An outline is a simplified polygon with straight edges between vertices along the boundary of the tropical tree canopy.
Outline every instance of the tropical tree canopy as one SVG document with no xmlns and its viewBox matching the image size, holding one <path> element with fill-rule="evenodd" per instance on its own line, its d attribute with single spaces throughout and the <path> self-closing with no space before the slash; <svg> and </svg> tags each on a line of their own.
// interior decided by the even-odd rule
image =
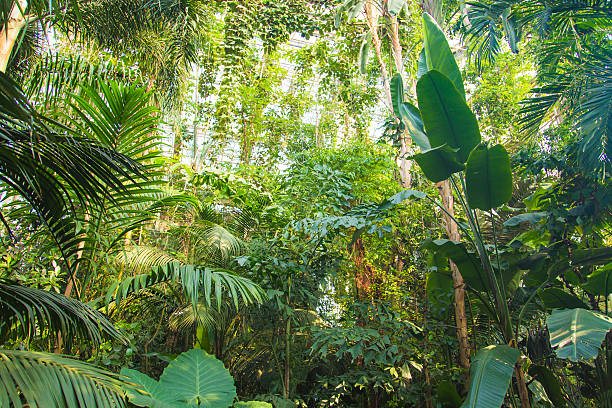
<svg viewBox="0 0 612 408">
<path fill-rule="evenodd" d="M 4 0 L 0 9 L 0 402 L 1 408 L 189 407 L 242 408 L 612 408 L 612 2 L 605 0 L 494 1 L 406 0 Z"/>
</svg>

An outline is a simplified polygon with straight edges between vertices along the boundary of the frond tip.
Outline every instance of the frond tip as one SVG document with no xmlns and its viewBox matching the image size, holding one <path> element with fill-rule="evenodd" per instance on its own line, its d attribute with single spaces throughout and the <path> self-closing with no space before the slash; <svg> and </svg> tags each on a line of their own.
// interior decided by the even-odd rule
<svg viewBox="0 0 612 408">
<path fill-rule="evenodd" d="M 0 350 L 0 406 L 16 408 L 28 407 L 35 408 L 77 408 L 81 407 L 102 408 L 110 408 L 125 407 L 124 397 L 125 393 L 123 388 L 126 384 L 119 375 L 111 373 L 84 362 L 52 354 L 10 350 Z"/>
</svg>

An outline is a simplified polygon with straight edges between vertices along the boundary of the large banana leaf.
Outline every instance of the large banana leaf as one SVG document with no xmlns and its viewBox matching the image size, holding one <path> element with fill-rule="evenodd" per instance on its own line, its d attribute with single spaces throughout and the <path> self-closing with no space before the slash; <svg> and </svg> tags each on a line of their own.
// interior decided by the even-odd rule
<svg viewBox="0 0 612 408">
<path fill-rule="evenodd" d="M 462 163 L 466 162 L 470 153 L 480 142 L 481 138 L 477 120 L 472 112 L 449 78 L 437 70 L 431 70 L 420 78 L 417 84 L 417 95 L 419 108 L 426 133 L 432 148 L 447 145 L 452 148 L 458 149 L 457 153 L 458 161 Z"/>
<path fill-rule="evenodd" d="M 604 315 L 591 311 L 579 308 L 577 309 L 555 310 L 546 320 L 550 336 L 551 347 L 556 348 L 556 353 L 559 358 L 566 358 L 576 362 L 581 360 L 594 358 L 598 353 L 602 343 L 606 335 L 612 328 L 612 319 Z"/>
<path fill-rule="evenodd" d="M 131 382 L 138 384 L 148 395 L 134 390 L 128 391 L 129 401 L 138 406 L 156 408 L 187 408 L 192 407 L 225 408 L 231 406 L 236 396 L 236 391 L 232 377 L 221 361 L 199 349 L 193 349 L 180 355 L 167 366 L 158 382 L 137 371 L 125 368 L 121 370 L 121 374 L 127 376 Z"/>
<path fill-rule="evenodd" d="M 110 373 L 87 363 L 53 354 L 8 350 L 0 350 L 0 406 L 8 408 L 81 408 L 85 407 L 116 408 L 125 406 L 124 398 L 125 390 L 131 387 L 123 382 L 117 374 Z"/>
<path fill-rule="evenodd" d="M 517 349 L 504 345 L 492 345 L 479 350 L 473 359 L 470 371 L 469 392 L 461 408 L 499 408 L 502 404 L 512 377 L 514 366 L 521 353 Z"/>
<path fill-rule="evenodd" d="M 391 81 L 391 93 L 394 115 L 400 119 L 413 140 L 420 148 L 423 151 L 430 149 L 431 147 L 428 139 L 424 132 L 423 122 L 419 110 L 414 106 L 408 102 L 405 102 L 403 80 L 400 74 L 395 74 Z"/>
<path fill-rule="evenodd" d="M 447 179 L 453 174 L 461 171 L 465 169 L 464 165 L 458 161 L 457 150 L 452 148 L 447 145 L 444 145 L 426 150 L 411 156 L 417 163 L 427 178 L 433 182 L 439 182 Z"/>
<path fill-rule="evenodd" d="M 424 12 L 423 17 L 424 39 L 424 61 L 428 70 L 436 70 L 448 77 L 464 100 L 465 98 L 465 92 L 460 70 L 444 34 L 444 33 L 433 17 Z"/>
<path fill-rule="evenodd" d="M 499 144 L 490 148 L 485 144 L 481 144 L 470 153 L 466 166 L 466 194 L 468 202 L 471 207 L 487 211 L 499 206 L 509 201 L 512 195 L 512 175 L 509 156 L 505 148 Z"/>
<path fill-rule="evenodd" d="M 597 270 L 588 276 L 586 283 L 582 285 L 582 288 L 592 294 L 596 295 L 605 296 L 609 296 L 612 292 L 612 263 L 611 263 Z"/>
</svg>

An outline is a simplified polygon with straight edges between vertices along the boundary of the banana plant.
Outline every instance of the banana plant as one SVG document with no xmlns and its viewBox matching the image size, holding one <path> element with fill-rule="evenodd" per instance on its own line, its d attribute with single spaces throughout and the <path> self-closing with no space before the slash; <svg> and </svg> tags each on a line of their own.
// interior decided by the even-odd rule
<svg viewBox="0 0 612 408">
<path fill-rule="evenodd" d="M 472 361 L 470 390 L 464 406 L 492 408 L 501 406 L 512 375 L 513 368 L 520 354 L 516 349 L 517 338 L 511 322 L 503 276 L 494 267 L 492 256 L 499 260 L 496 241 L 493 255 L 486 248 L 476 210 L 486 211 L 493 220 L 493 209 L 509 201 L 512 194 L 512 176 L 509 156 L 505 148 L 499 144 L 491 146 L 482 140 L 477 120 L 467 103 L 460 72 L 443 32 L 431 16 L 424 14 L 424 50 L 421 54 L 421 69 L 416 87 L 418 108 L 405 101 L 402 79 L 400 75 L 394 76 L 392 83 L 394 113 L 408 130 L 415 143 L 422 149 L 412 156 L 428 179 L 434 182 L 449 180 L 455 194 L 467 218 L 467 225 L 459 222 L 450 214 L 476 251 L 476 261 L 461 249 L 455 253 L 464 255 L 464 261 L 457 264 L 462 274 L 467 274 L 470 267 L 482 281 L 483 288 L 493 300 L 489 306 L 500 330 L 505 346 L 480 350 Z M 521 370 L 516 370 L 522 406 L 529 407 L 529 398 Z M 481 378 L 500 379 L 495 387 L 497 392 L 482 396 Z M 454 250 L 464 244 L 448 241 L 447 246 Z M 495 370 L 502 362 L 506 369 Z"/>
</svg>

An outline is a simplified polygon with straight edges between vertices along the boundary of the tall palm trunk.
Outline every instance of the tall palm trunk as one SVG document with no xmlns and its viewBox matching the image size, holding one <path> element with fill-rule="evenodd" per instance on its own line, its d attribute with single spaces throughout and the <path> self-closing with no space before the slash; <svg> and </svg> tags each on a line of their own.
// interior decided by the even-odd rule
<svg viewBox="0 0 612 408">
<path fill-rule="evenodd" d="M 0 33 L 0 71 L 4 73 L 6 71 L 11 54 L 19 34 L 28 21 L 25 15 L 25 10 L 28 4 L 26 0 L 18 0 L 18 2 L 13 5 L 9 19 L 6 25 L 2 29 Z"/>
</svg>

